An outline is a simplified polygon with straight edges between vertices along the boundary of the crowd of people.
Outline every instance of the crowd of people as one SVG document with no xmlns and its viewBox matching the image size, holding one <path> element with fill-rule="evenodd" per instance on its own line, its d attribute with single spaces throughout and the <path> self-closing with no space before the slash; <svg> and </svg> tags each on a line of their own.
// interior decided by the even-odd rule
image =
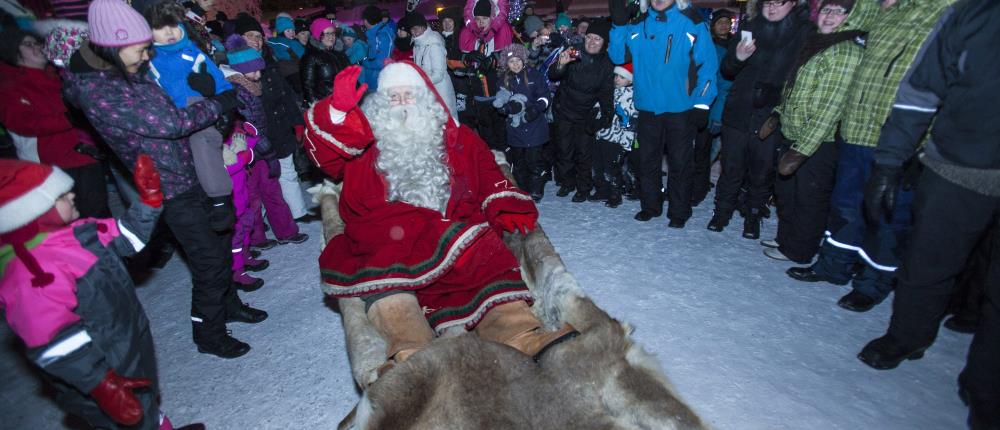
<svg viewBox="0 0 1000 430">
<path fill-rule="evenodd" d="M 786 270 L 793 280 L 852 286 L 838 306 L 865 313 L 895 292 L 892 321 L 885 335 L 868 343 L 857 357 L 872 368 L 889 369 L 921 356 L 934 341 L 941 318 L 951 330 L 976 334 L 959 384 L 972 429 L 1000 427 L 1000 237 L 1000 146 L 996 145 L 1000 63 L 989 49 L 1000 37 L 1000 6 L 987 0 L 752 0 L 742 9 L 700 9 L 686 0 L 608 1 L 608 17 L 575 17 L 558 0 L 553 16 L 538 15 L 530 1 L 514 11 L 507 0 L 472 0 L 429 17 L 411 10 L 397 20 L 375 5 L 364 8 L 360 23 L 339 23 L 334 7 L 309 20 L 281 12 L 266 23 L 244 12 L 230 19 L 208 0 L 56 0 L 29 8 L 4 0 L 0 25 L 0 122 L 12 149 L 0 170 L 0 305 L 33 360 L 60 391 L 60 405 L 98 427 L 171 428 L 153 396 L 131 391 L 157 382 L 147 321 L 133 291 L 127 266 L 163 264 L 177 248 L 185 254 L 192 276 L 191 332 L 199 352 L 236 359 L 251 349 L 226 331 L 227 322 L 260 323 L 269 315 L 244 303 L 236 292 L 260 290 L 270 248 L 307 241 L 298 224 L 317 220 L 302 198 L 302 183 L 346 179 L 340 214 L 349 228 L 326 247 L 320 261 L 324 281 L 336 297 L 363 297 L 370 320 L 389 345 L 384 373 L 448 329 L 461 327 L 536 357 L 551 345 L 577 334 L 573 326 L 546 333 L 528 309 L 533 301 L 500 239 L 502 232 L 531 231 L 548 182 L 555 182 L 555 197 L 618 208 L 626 199 L 640 202 L 635 220 L 645 223 L 666 213 L 668 229 L 686 228 L 693 209 L 714 193 L 714 213 L 706 229 L 723 233 L 736 214 L 743 218 L 742 237 L 757 241 L 768 258 L 805 265 Z M 486 148 L 505 156 L 518 188 L 505 185 Z M 777 236 L 760 240 L 762 219 L 777 218 Z M 109 188 L 128 210 L 111 220 Z"/>
</svg>

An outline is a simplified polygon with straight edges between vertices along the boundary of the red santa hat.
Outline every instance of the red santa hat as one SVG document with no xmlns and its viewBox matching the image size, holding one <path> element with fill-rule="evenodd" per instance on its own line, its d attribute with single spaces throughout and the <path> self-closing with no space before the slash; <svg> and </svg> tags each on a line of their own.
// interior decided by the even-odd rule
<svg viewBox="0 0 1000 430">
<path fill-rule="evenodd" d="M 419 87 L 424 86 L 432 93 L 450 118 L 451 114 L 443 100 L 431 81 L 421 69 L 416 64 L 411 61 L 398 61 L 390 63 L 383 68 L 379 75 L 378 84 L 379 89 L 385 89 L 402 86 Z M 449 125 L 458 125 L 452 124 L 449 120 Z"/>
<path fill-rule="evenodd" d="M 60 196 L 70 191 L 74 183 L 73 179 L 59 168 L 20 160 L 0 159 L 0 234 L 6 234 L 27 225 L 50 210 Z"/>
<path fill-rule="evenodd" d="M 628 63 L 621 65 L 614 67 L 614 73 L 623 77 L 629 80 L 629 81 L 633 81 L 633 67 L 632 63 Z"/>
</svg>

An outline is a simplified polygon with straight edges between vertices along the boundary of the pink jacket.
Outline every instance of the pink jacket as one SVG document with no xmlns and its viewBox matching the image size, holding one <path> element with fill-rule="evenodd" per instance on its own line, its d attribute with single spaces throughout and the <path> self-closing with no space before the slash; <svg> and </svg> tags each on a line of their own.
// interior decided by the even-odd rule
<svg viewBox="0 0 1000 430">
<path fill-rule="evenodd" d="M 87 223 L 98 223 L 98 240 L 105 246 L 122 234 L 115 219 L 97 219 L 89 218 L 79 220 L 59 230 L 41 234 L 27 244 L 28 249 L 45 272 L 53 274 L 55 279 L 52 284 L 42 287 L 31 286 L 33 275 L 21 261 L 15 257 L 11 245 L 0 246 L 0 309 L 5 311 L 7 322 L 16 334 L 23 339 L 29 349 L 47 344 L 62 329 L 81 319 L 74 311 L 77 307 L 77 280 L 85 275 L 97 261 L 97 257 L 82 247 L 74 233 L 74 227 Z"/>
<path fill-rule="evenodd" d="M 473 12 L 476 0 L 467 0 L 464 10 L 465 24 L 460 33 L 459 46 L 463 52 L 470 52 L 476 50 L 476 41 L 488 42 L 492 40 L 494 44 L 493 51 L 500 51 L 512 43 L 513 39 L 513 32 L 508 20 L 509 5 L 507 0 L 493 0 L 493 18 L 490 27 L 485 30 L 481 30 L 476 26 Z"/>
<path fill-rule="evenodd" d="M 249 196 L 248 181 L 249 169 L 246 167 L 254 161 L 254 157 L 252 149 L 256 146 L 258 139 L 256 135 L 256 130 L 250 123 L 242 123 L 237 125 L 237 131 L 244 128 L 246 137 L 246 147 L 235 151 L 237 158 L 235 163 L 231 164 L 227 164 L 226 168 L 231 178 L 233 187 L 233 202 L 237 217 L 245 212 L 249 207 Z M 232 135 L 223 142 L 227 146 L 233 145 Z"/>
</svg>

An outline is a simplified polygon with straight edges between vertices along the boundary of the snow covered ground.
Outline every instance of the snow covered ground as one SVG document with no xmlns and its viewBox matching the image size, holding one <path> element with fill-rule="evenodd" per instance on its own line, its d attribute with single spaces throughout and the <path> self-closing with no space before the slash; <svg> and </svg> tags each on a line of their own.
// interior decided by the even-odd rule
<svg viewBox="0 0 1000 430">
<path fill-rule="evenodd" d="M 894 371 L 874 371 L 854 358 L 865 342 L 884 333 L 890 314 L 889 301 L 864 315 L 842 310 L 834 303 L 848 288 L 795 282 L 782 273 L 789 265 L 765 258 L 756 242 L 740 238 L 741 222 L 736 220 L 723 234 L 704 229 L 711 214 L 711 202 L 702 203 L 685 230 L 667 229 L 664 217 L 643 224 L 632 219 L 637 201 L 613 210 L 596 203 L 571 203 L 568 198 L 555 198 L 552 185 L 541 204 L 541 223 L 573 275 L 601 308 L 636 327 L 634 337 L 657 357 L 685 400 L 712 426 L 719 429 L 963 429 L 967 411 L 958 398 L 956 378 L 962 367 L 971 337 L 944 330 L 922 360 L 906 362 Z M 139 295 L 152 322 L 162 387 L 163 409 L 177 425 L 202 421 L 211 429 L 266 429 L 331 428 L 351 410 L 359 397 L 350 373 L 339 315 L 324 303 L 315 262 L 320 248 L 320 224 L 315 222 L 303 228 L 312 238 L 302 245 L 286 245 L 264 252 L 272 266 L 261 274 L 268 284 L 256 293 L 240 293 L 244 300 L 271 313 L 268 320 L 258 325 L 230 324 L 233 335 L 254 347 L 247 356 L 231 361 L 196 353 L 187 316 L 190 300 L 189 273 L 178 257 L 140 286 Z M 7 429 L 61 429 L 62 416 L 21 354 L 22 345 L 5 324 L 0 326 L 0 427 Z M 776 223 L 767 220 L 762 237 L 773 237 Z"/>
</svg>

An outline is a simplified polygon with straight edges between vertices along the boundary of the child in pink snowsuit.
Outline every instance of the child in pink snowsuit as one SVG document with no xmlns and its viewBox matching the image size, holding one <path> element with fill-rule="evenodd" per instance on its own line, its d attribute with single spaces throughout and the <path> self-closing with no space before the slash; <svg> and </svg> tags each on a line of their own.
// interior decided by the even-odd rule
<svg viewBox="0 0 1000 430">
<path fill-rule="evenodd" d="M 254 215 L 250 210 L 250 172 L 254 159 L 253 150 L 256 146 L 258 140 L 256 127 L 249 123 L 240 123 L 235 128 L 233 132 L 223 145 L 223 159 L 232 181 L 233 200 L 236 218 L 232 240 L 232 259 L 233 279 L 237 286 L 245 291 L 253 291 L 263 286 L 264 280 L 250 276 L 245 272 L 248 261 L 252 267 L 258 267 L 267 264 L 266 260 L 255 260 L 250 255 L 250 236 L 254 221 Z"/>
<path fill-rule="evenodd" d="M 28 358 L 42 370 L 42 375 L 57 391 L 56 400 L 63 411 L 82 418 L 95 428 L 173 429 L 159 409 L 157 371 L 149 322 L 135 292 L 135 285 L 120 258 L 138 253 L 143 248 L 159 218 L 163 196 L 158 173 L 149 155 L 141 155 L 137 160 L 134 177 L 140 198 L 121 219 L 79 218 L 70 190 L 74 181 L 59 168 L 20 160 L 0 160 L 0 308 L 12 330 L 25 342 Z"/>
</svg>

